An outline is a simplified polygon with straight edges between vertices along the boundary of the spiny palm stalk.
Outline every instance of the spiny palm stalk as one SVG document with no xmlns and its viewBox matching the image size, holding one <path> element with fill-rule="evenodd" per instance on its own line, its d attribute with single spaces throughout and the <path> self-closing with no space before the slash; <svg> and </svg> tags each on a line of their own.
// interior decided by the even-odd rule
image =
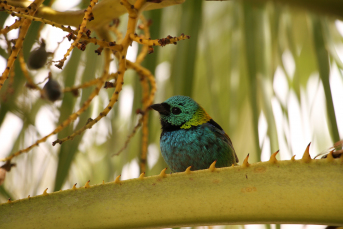
<svg viewBox="0 0 343 229">
<path fill-rule="evenodd" d="M 4 228 L 65 228 L 154 228 L 199 225 L 269 223 L 277 222 L 282 223 L 298 223 L 343 225 L 341 214 L 342 207 L 340 203 L 342 195 L 338 190 L 343 189 L 342 178 L 342 170 L 343 158 L 334 159 L 331 152 L 326 159 L 314 160 L 309 156 L 308 146 L 301 160 L 278 161 L 275 156 L 278 152 L 274 153 L 267 162 L 248 164 L 248 155 L 241 165 L 224 168 L 215 168 L 215 161 L 207 170 L 192 171 L 188 168 L 185 172 L 170 174 L 165 174 L 166 168 L 157 176 L 145 177 L 143 172 L 137 179 L 122 181 L 117 177 L 114 182 L 90 186 L 88 181 L 84 187 L 77 188 L 75 184 L 71 189 L 49 193 L 45 190 L 42 195 L 5 203 L 0 205 L 1 212 L 0 225 Z M 325 215 L 321 212 L 325 208 Z"/>
</svg>

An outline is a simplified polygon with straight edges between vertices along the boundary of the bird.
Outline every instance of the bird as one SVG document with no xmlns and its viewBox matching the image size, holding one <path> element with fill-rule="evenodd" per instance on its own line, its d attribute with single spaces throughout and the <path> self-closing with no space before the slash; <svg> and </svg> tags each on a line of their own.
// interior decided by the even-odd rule
<svg viewBox="0 0 343 229">
<path fill-rule="evenodd" d="M 191 98 L 187 96 L 178 95 L 171 97 L 162 103 L 150 105 L 150 108 L 159 112 L 162 129 L 160 137 L 160 147 L 162 156 L 167 164 L 173 172 L 184 172 L 190 165 L 192 170 L 197 170 L 208 169 L 211 164 L 216 160 L 216 167 L 225 167 L 233 165 L 237 165 L 239 161 L 235 151 L 231 140 L 219 124 L 217 124 L 201 106 Z"/>
</svg>

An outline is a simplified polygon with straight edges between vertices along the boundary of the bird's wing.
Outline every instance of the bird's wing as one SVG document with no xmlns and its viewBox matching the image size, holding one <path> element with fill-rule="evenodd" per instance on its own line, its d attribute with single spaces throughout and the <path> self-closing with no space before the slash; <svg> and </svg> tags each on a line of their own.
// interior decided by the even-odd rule
<svg viewBox="0 0 343 229">
<path fill-rule="evenodd" d="M 239 161 L 239 160 L 235 152 L 232 142 L 230 138 L 221 127 L 221 126 L 212 119 L 210 121 L 204 124 L 204 125 L 208 125 L 211 130 L 215 133 L 217 137 L 222 139 L 223 141 L 227 142 L 227 143 L 233 150 L 236 161 L 237 164 Z"/>
</svg>

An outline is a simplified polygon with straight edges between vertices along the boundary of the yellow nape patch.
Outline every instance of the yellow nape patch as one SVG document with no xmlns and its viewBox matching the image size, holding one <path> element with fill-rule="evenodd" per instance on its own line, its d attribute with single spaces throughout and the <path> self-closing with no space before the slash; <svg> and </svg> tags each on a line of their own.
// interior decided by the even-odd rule
<svg viewBox="0 0 343 229">
<path fill-rule="evenodd" d="M 207 113 L 200 105 L 198 109 L 190 120 L 180 127 L 182 129 L 188 129 L 192 127 L 193 126 L 197 126 L 206 123 L 212 119 Z"/>
</svg>

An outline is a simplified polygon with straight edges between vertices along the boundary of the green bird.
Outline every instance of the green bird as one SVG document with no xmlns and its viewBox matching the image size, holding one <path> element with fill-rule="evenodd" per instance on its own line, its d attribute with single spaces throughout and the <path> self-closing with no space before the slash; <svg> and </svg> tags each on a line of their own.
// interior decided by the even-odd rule
<svg viewBox="0 0 343 229">
<path fill-rule="evenodd" d="M 159 104 L 154 104 L 149 107 L 159 112 L 162 128 L 162 132 L 160 138 L 160 146 L 162 155 L 164 159 L 173 172 L 184 172 L 190 165 L 192 170 L 196 170 L 207 169 L 216 160 L 216 167 L 227 167 L 237 163 L 238 159 L 230 138 L 224 131 L 207 113 L 203 108 L 190 97 L 180 96 L 174 96 Z"/>
</svg>

